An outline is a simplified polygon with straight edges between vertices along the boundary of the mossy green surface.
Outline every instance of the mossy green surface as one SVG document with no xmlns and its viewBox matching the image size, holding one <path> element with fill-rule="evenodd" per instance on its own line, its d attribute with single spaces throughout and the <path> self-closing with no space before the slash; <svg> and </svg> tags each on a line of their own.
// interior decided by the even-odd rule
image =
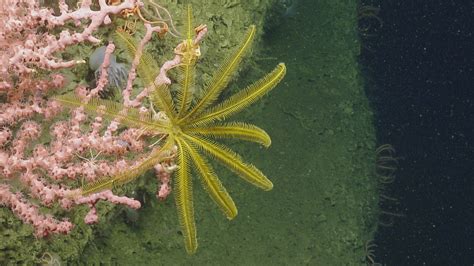
<svg viewBox="0 0 474 266">
<path fill-rule="evenodd" d="M 281 22 L 258 45 L 265 48 L 265 53 L 254 53 L 251 59 L 244 60 L 237 84 L 244 86 L 262 75 L 280 62 L 286 62 L 288 73 L 282 83 L 263 100 L 244 113 L 239 119 L 253 123 L 265 129 L 272 137 L 272 145 L 268 150 L 248 143 L 229 143 L 241 154 L 265 173 L 274 182 L 274 190 L 264 192 L 242 181 L 236 176 L 221 168 L 215 168 L 237 205 L 240 214 L 231 222 L 226 219 L 203 190 L 198 180 L 193 181 L 199 246 L 197 254 L 190 256 L 185 252 L 172 194 L 164 203 L 155 199 L 156 179 L 152 174 L 139 179 L 132 187 L 142 187 L 134 196 L 144 202 L 142 209 L 133 211 L 119 207 L 110 212 L 110 204 L 99 204 L 102 215 L 98 226 L 84 225 L 82 220 L 88 208 L 80 208 L 69 215 L 77 225 L 70 236 L 56 236 L 50 239 L 36 240 L 32 235 L 32 229 L 11 216 L 10 210 L 0 209 L 0 224 L 3 236 L 0 242 L 0 262 L 11 261 L 26 263 L 38 262 L 44 252 L 59 255 L 63 261 L 83 265 L 182 265 L 186 264 L 197 265 L 354 265 L 365 264 L 365 243 L 370 240 L 376 224 L 377 202 L 377 184 L 373 174 L 375 136 L 370 108 L 364 90 L 357 63 L 358 52 L 356 1 L 332 0 L 300 0 L 296 15 L 290 18 L 280 17 Z M 195 24 L 204 23 L 209 26 L 209 33 L 201 47 L 204 55 L 198 67 L 199 79 L 206 80 L 216 65 L 238 41 L 250 24 L 256 24 L 261 30 L 269 1 L 210 1 L 205 3 L 195 0 L 193 5 Z M 162 43 L 155 44 L 156 54 L 166 50 L 167 54 L 157 57 L 160 63 L 172 57 L 170 50 L 179 40 L 169 38 Z M 177 13 L 177 1 L 161 2 L 173 13 Z"/>
<path fill-rule="evenodd" d="M 96 263 L 180 265 L 361 265 L 365 264 L 365 243 L 371 239 L 377 223 L 377 183 L 373 173 L 374 165 L 375 135 L 370 107 L 364 91 L 357 62 L 360 46 L 357 36 L 356 2 L 338 0 L 312 1 L 302 1 L 296 17 L 286 18 L 268 35 L 263 44 L 268 50 L 268 54 L 253 55 L 259 65 L 240 74 L 239 85 L 247 84 L 279 62 L 287 62 L 288 74 L 281 84 L 261 103 L 256 105 L 244 114 L 245 118 L 238 118 L 263 127 L 272 137 L 272 145 L 268 150 L 249 145 L 233 143 L 239 153 L 262 170 L 274 183 L 274 190 L 265 193 L 238 179 L 235 175 L 218 167 L 219 175 L 239 208 L 239 215 L 232 221 L 226 220 L 195 180 L 195 202 L 199 244 L 197 254 L 190 256 L 185 253 L 173 201 L 157 202 L 152 196 L 148 196 L 144 208 L 138 212 L 139 217 L 133 221 L 115 220 L 104 234 L 90 245 L 82 258 L 84 263 Z"/>
</svg>

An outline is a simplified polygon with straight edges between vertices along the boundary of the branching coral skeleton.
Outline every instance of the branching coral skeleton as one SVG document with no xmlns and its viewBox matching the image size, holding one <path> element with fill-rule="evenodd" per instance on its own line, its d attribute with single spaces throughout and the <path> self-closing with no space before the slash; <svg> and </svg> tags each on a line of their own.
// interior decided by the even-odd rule
<svg viewBox="0 0 474 266">
<path fill-rule="evenodd" d="M 58 54 L 66 48 L 80 43 L 96 45 L 103 42 L 94 35 L 99 28 L 112 23 L 113 16 L 135 16 L 144 4 L 139 0 L 125 0 L 107 4 L 105 0 L 98 0 L 99 10 L 91 10 L 92 0 L 82 0 L 74 10 L 63 0 L 59 1 L 60 15 L 55 15 L 51 9 L 41 7 L 36 0 L 4 0 L 0 6 L 0 17 L 3 24 L 0 30 L 0 113 L 0 194 L 0 205 L 10 208 L 21 220 L 34 226 L 37 236 L 46 236 L 52 233 L 67 233 L 74 227 L 66 218 L 61 221 L 40 213 L 38 207 L 29 200 L 35 199 L 46 207 L 57 201 L 64 210 L 83 203 L 92 209 L 85 218 L 86 223 L 98 222 L 96 203 L 101 200 L 136 208 L 140 208 L 140 202 L 130 198 L 115 196 L 110 190 L 83 197 L 78 189 L 70 188 L 85 181 L 90 182 L 102 176 L 112 175 L 141 163 L 147 156 L 130 159 L 125 154 L 143 152 L 147 145 L 142 139 L 146 132 L 132 128 L 121 130 L 119 120 L 106 124 L 102 114 L 95 115 L 90 123 L 83 107 L 73 110 L 68 120 L 56 121 L 62 107 L 48 95 L 63 88 L 68 82 L 57 70 L 73 67 L 86 61 L 82 59 L 63 60 Z M 133 81 L 136 76 L 135 69 L 140 59 L 140 53 L 156 32 L 162 37 L 168 30 L 167 22 L 172 24 L 171 16 L 162 6 L 149 2 L 166 15 L 166 22 L 159 13 L 152 21 L 145 20 L 143 16 L 138 15 L 145 23 L 146 33 L 141 42 L 128 77 L 129 83 L 123 93 L 125 105 L 132 109 L 139 107 L 150 91 L 145 87 L 133 100 L 131 94 Z M 95 88 L 88 90 L 81 84 L 76 87 L 75 92 L 86 103 L 97 97 L 107 84 L 110 58 L 116 47 L 111 43 L 107 47 L 100 77 Z M 166 71 L 180 62 L 179 57 L 168 63 L 160 73 L 160 80 L 168 81 Z M 50 141 L 43 143 L 37 139 L 49 129 Z M 157 173 L 163 173 L 169 180 L 169 167 L 158 167 Z M 53 121 L 51 128 L 45 128 L 35 121 Z M 19 179 L 21 186 L 11 186 L 11 179 Z M 99 155 L 116 159 L 97 160 Z M 65 25 L 75 25 L 74 30 Z M 142 108 L 138 112 L 148 112 Z M 169 182 L 162 182 L 165 187 Z M 39 72 L 51 74 L 34 74 Z"/>
</svg>

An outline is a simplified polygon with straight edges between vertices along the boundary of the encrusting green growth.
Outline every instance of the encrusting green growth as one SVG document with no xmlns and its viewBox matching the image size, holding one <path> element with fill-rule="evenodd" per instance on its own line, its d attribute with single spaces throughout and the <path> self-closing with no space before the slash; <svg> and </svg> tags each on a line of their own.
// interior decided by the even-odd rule
<svg viewBox="0 0 474 266">
<path fill-rule="evenodd" d="M 267 147 L 271 144 L 270 136 L 259 127 L 241 122 L 224 122 L 228 117 L 239 112 L 265 95 L 281 81 L 286 72 L 285 64 L 281 63 L 272 71 L 259 80 L 220 103 L 216 103 L 218 97 L 227 86 L 243 57 L 249 50 L 255 35 L 255 26 L 250 26 L 240 45 L 225 60 L 214 74 L 212 80 L 205 85 L 203 96 L 192 101 L 191 88 L 194 84 L 196 56 L 192 36 L 191 10 L 189 6 L 187 12 L 186 37 L 182 62 L 179 66 L 178 72 L 179 90 L 174 100 L 166 84 L 156 87 L 151 95 L 150 102 L 166 116 L 157 119 L 150 115 L 140 117 L 136 111 L 129 110 L 124 115 L 120 112 L 122 105 L 105 100 L 94 99 L 85 105 L 73 96 L 67 95 L 55 97 L 58 101 L 70 107 L 84 106 L 85 110 L 92 113 L 98 113 L 99 106 L 105 106 L 105 111 L 100 113 L 108 119 L 119 119 L 122 124 L 129 127 L 135 127 L 166 136 L 166 142 L 162 148 L 151 153 L 143 163 L 126 172 L 105 178 L 94 183 L 85 185 L 81 191 L 84 195 L 112 188 L 131 181 L 164 159 L 169 159 L 173 146 L 177 147 L 176 161 L 178 168 L 174 177 L 174 193 L 180 224 L 182 228 L 187 253 L 194 253 L 198 247 L 193 203 L 191 166 L 199 175 L 204 188 L 229 220 L 237 216 L 237 208 L 212 167 L 203 155 L 206 154 L 219 162 L 248 182 L 264 190 L 272 190 L 273 183 L 256 167 L 243 161 L 241 157 L 226 146 L 212 139 L 224 138 L 237 139 L 255 142 Z M 153 76 L 157 67 L 145 52 L 138 68 L 138 74 L 145 84 L 153 84 Z M 131 52 L 136 51 L 136 44 L 132 37 L 125 32 L 117 33 L 117 42 Z"/>
</svg>

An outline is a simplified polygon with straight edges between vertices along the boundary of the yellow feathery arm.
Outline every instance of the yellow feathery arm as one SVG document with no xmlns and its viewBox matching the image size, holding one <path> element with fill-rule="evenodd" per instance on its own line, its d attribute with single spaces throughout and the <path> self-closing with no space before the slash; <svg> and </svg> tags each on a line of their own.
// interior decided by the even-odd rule
<svg viewBox="0 0 474 266">
<path fill-rule="evenodd" d="M 238 112 L 259 99 L 276 86 L 283 78 L 286 72 L 285 64 L 281 63 L 280 62 L 274 70 L 258 81 L 249 86 L 243 90 L 235 94 L 221 104 L 215 106 L 209 109 L 202 114 L 190 120 L 189 123 L 195 125 L 206 123 L 219 119 L 223 119 L 228 116 Z"/>
<path fill-rule="evenodd" d="M 189 5 L 188 3 L 187 8 L 185 15 L 185 18 L 184 18 L 186 22 L 186 36 L 187 40 L 191 40 L 192 41 L 193 24 L 192 19 L 192 7 L 190 3 Z"/>
<path fill-rule="evenodd" d="M 177 99 L 178 117 L 182 117 L 188 109 L 191 103 L 191 91 L 194 84 L 196 56 L 196 47 L 198 50 L 199 46 L 194 44 L 193 35 L 192 8 L 190 4 L 188 4 L 184 19 L 186 21 L 186 25 L 185 29 L 186 33 L 186 38 L 181 45 L 183 47 L 181 63 L 178 68 L 179 72 L 178 77 L 178 81 L 180 88 L 177 95 Z"/>
<path fill-rule="evenodd" d="M 222 145 L 205 140 L 197 136 L 187 135 L 187 134 L 183 136 L 191 142 L 204 150 L 217 159 L 225 166 L 241 177 L 248 182 L 258 187 L 268 191 L 272 189 L 273 185 L 271 181 L 259 170 L 254 166 L 250 164 L 244 163 L 239 155 L 228 148 Z"/>
<path fill-rule="evenodd" d="M 225 89 L 233 73 L 234 73 L 242 59 L 245 54 L 249 49 L 255 36 L 256 29 L 255 25 L 251 25 L 244 38 L 243 37 L 244 41 L 238 46 L 237 50 L 228 57 L 224 61 L 219 68 L 215 73 L 213 77 L 206 87 L 204 95 L 199 101 L 191 110 L 182 120 L 187 119 L 201 112 L 208 106 L 212 104 L 217 98 L 223 89 Z"/>
<path fill-rule="evenodd" d="M 149 169 L 162 161 L 170 159 L 173 157 L 171 150 L 174 144 L 169 138 L 166 143 L 159 149 L 154 150 L 143 162 L 138 165 L 131 167 L 128 171 L 120 172 L 115 175 L 101 178 L 94 182 L 83 185 L 81 192 L 82 195 L 88 195 L 100 192 L 108 189 L 112 189 L 118 186 L 123 185 L 132 181 L 137 178 Z"/>
<path fill-rule="evenodd" d="M 209 164 L 196 150 L 196 149 L 189 144 L 185 141 L 182 141 L 183 144 L 189 152 L 192 159 L 197 169 L 201 176 L 201 180 L 204 187 L 210 196 L 216 203 L 224 213 L 229 220 L 233 219 L 237 214 L 237 209 L 234 202 L 218 178 L 213 169 Z"/>
<path fill-rule="evenodd" d="M 157 87 L 152 91 L 150 95 L 150 99 L 155 106 L 160 110 L 158 111 L 163 111 L 168 117 L 169 119 L 173 121 L 176 117 L 176 113 L 171 94 L 168 85 L 163 84 Z"/>
<path fill-rule="evenodd" d="M 178 118 L 182 117 L 186 112 L 191 104 L 192 98 L 192 86 L 194 85 L 195 73 L 195 64 L 183 64 L 178 67 L 179 74 L 178 75 L 178 81 L 180 88 L 177 94 L 177 108 L 179 108 L 178 113 Z"/>
<path fill-rule="evenodd" d="M 206 137 L 210 137 L 234 138 L 249 141 L 255 142 L 261 144 L 266 147 L 269 147 L 271 144 L 271 139 L 269 135 L 262 129 L 254 125 L 244 123 L 240 122 L 232 122 L 216 126 L 204 127 L 191 127 L 186 129 L 186 133 L 193 133 L 201 135 Z"/>
<path fill-rule="evenodd" d="M 163 131 L 165 130 L 165 126 L 159 122 L 152 119 L 151 113 L 145 114 L 139 114 L 138 110 L 134 109 L 129 109 L 124 112 L 125 107 L 121 104 L 116 102 L 96 98 L 92 98 L 89 102 L 85 104 L 80 101 L 82 100 L 72 93 L 63 95 L 55 96 L 54 99 L 67 107 L 72 108 L 83 107 L 84 111 L 92 115 L 100 115 L 109 120 L 118 119 L 120 123 L 128 127 L 141 128 L 146 130 Z M 102 106 L 106 108 L 101 108 Z"/>
<path fill-rule="evenodd" d="M 197 238 L 196 227 L 194 217 L 193 199 L 192 190 L 192 183 L 189 165 L 189 154 L 182 142 L 180 140 L 176 140 L 178 145 L 178 158 L 177 156 L 178 166 L 177 174 L 175 177 L 174 195 L 177 207 L 178 216 L 181 227 L 182 228 L 186 251 L 191 254 L 195 252 L 197 248 Z"/>
</svg>

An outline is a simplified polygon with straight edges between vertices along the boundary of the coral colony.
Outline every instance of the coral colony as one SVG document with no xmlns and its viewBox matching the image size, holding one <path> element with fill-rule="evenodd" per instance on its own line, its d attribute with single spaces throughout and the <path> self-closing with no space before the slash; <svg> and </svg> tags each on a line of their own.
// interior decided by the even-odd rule
<svg viewBox="0 0 474 266">
<path fill-rule="evenodd" d="M 220 105 L 211 106 L 228 82 L 255 34 L 255 27 L 251 27 L 244 41 L 217 72 L 204 97 L 196 105 L 187 94 L 194 81 L 194 65 L 200 54 L 199 45 L 208 30 L 204 24 L 192 29 L 191 10 L 188 6 L 185 40 L 174 49 L 175 57 L 152 69 L 144 47 L 154 38 L 162 38 L 167 34 L 178 35 L 168 11 L 154 2 L 146 2 L 151 9 L 168 15 L 165 21 L 159 13 L 151 19 L 149 11 L 144 10 L 145 4 L 139 0 L 84 0 L 73 6 L 68 6 L 64 0 L 60 0 L 56 9 L 42 7 L 36 0 L 0 0 L 0 57 L 0 205 L 10 209 L 23 222 L 32 225 L 38 238 L 57 233 L 65 234 L 73 230 L 73 224 L 66 219 L 59 219 L 40 211 L 40 206 L 48 208 L 58 207 L 67 210 L 79 205 L 86 205 L 90 209 L 84 219 L 87 224 L 98 222 L 97 202 L 102 200 L 136 209 L 140 208 L 140 202 L 132 198 L 115 195 L 112 189 L 139 176 L 149 169 L 154 169 L 160 185 L 156 197 L 164 200 L 171 192 L 170 182 L 173 171 L 177 171 L 175 195 L 187 250 L 192 254 L 197 248 L 188 165 L 192 161 L 201 175 L 206 190 L 231 220 L 237 213 L 237 209 L 206 160 L 197 154 L 197 148 L 207 152 L 247 181 L 266 190 L 271 189 L 272 183 L 254 166 L 242 162 L 239 155 L 209 139 L 216 136 L 237 138 L 270 146 L 270 139 L 264 131 L 254 126 L 241 123 L 213 124 L 251 104 L 278 84 L 285 74 L 285 64 L 279 64 L 274 71 Z M 83 84 L 73 85 L 70 92 L 64 92 L 69 84 L 63 71 L 87 62 L 81 59 L 66 60 L 61 57 L 61 51 L 78 44 L 92 45 L 98 48 L 89 61 L 96 74 L 96 83 L 90 88 Z M 118 33 L 133 59 L 130 66 L 117 68 L 114 52 L 116 43 L 99 39 L 98 31 L 106 25 L 113 25 L 117 19 L 128 21 L 129 17 L 141 23 L 144 33 L 135 43 L 127 31 L 127 22 Z M 99 98 L 110 83 L 120 87 L 123 83 L 120 103 Z M 167 73 L 173 68 L 182 69 L 178 83 L 184 90 L 172 96 L 167 87 L 172 82 Z M 138 86 L 136 78 L 142 79 Z"/>
<path fill-rule="evenodd" d="M 50 216 L 41 214 L 38 207 L 27 198 L 38 199 L 44 207 L 57 203 L 66 210 L 80 204 L 87 204 L 91 208 L 85 219 L 85 223 L 94 223 L 98 221 L 95 205 L 100 199 L 117 204 L 123 204 L 135 209 L 140 208 L 140 202 L 131 198 L 116 196 L 110 190 L 86 196 L 80 196 L 80 191 L 63 185 L 62 181 L 82 178 L 86 181 L 91 181 L 101 176 L 109 175 L 132 166 L 134 162 L 126 160 L 124 156 L 127 150 L 140 151 L 144 149 L 144 142 L 139 139 L 139 129 L 127 129 L 117 135 L 118 123 L 112 121 L 102 133 L 103 120 L 100 116 L 96 117 L 87 131 L 82 128 L 86 122 L 87 116 L 81 108 L 75 109 L 69 120 L 55 122 L 49 128 L 42 128 L 41 124 L 46 124 L 61 112 L 61 105 L 47 96 L 66 86 L 66 80 L 57 70 L 73 67 L 84 62 L 76 60 L 64 61 L 56 55 L 67 47 L 81 43 L 101 44 L 100 40 L 93 35 L 101 26 L 112 23 L 111 17 L 140 6 L 140 2 L 135 0 L 127 0 L 117 5 L 109 5 L 103 0 L 99 0 L 100 10 L 91 10 L 91 0 L 82 1 L 78 9 L 72 10 L 64 1 L 59 1 L 60 15 L 55 15 L 51 9 L 41 8 L 36 0 L 1 0 L 0 15 L 3 24 L 0 30 L 1 67 L 0 74 L 0 93 L 3 98 L 0 109 L 0 124 L 2 128 L 0 132 L 0 168 L 1 172 L 0 203 L 13 211 L 23 222 L 31 224 L 35 229 L 36 235 L 43 237 L 53 233 L 67 233 L 73 228 L 73 224 L 67 220 L 58 220 Z M 80 84 L 75 91 L 87 100 L 98 94 L 107 83 L 107 71 L 103 71 L 96 88 L 89 91 Z M 130 98 L 131 85 L 124 92 L 125 105 L 138 106 L 148 93 L 146 89 L 135 99 Z M 106 155 L 115 155 L 117 159 L 113 161 L 94 161 L 88 153 L 92 151 Z M 147 34 L 141 43 L 146 44 L 154 32 L 162 33 L 165 28 L 148 25 Z M 29 143 L 35 143 L 45 130 L 49 131 L 51 141 L 47 144 L 36 144 L 31 149 Z M 111 55 L 115 47 L 111 43 L 107 48 L 105 58 L 101 67 L 107 69 Z M 73 31 L 65 28 L 66 23 L 73 23 L 77 28 Z M 28 191 L 28 197 L 18 193 L 17 187 L 21 187 L 23 191 Z M 133 82 L 134 73 L 130 73 L 129 83 Z M 51 34 L 55 30 L 60 30 L 59 36 Z M 39 72 L 51 74 L 39 76 Z M 168 65 L 179 62 L 178 58 Z M 167 72 L 163 67 L 163 76 Z M 89 160 L 80 160 L 81 156 Z"/>
</svg>

